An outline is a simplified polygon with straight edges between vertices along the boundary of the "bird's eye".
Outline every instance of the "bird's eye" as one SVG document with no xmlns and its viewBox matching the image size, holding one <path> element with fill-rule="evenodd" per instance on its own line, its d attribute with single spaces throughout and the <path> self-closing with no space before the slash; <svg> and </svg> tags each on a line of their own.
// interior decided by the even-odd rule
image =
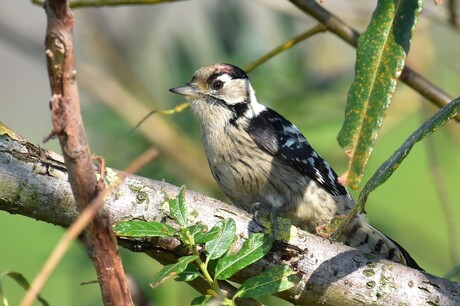
<svg viewBox="0 0 460 306">
<path fill-rule="evenodd" d="M 218 80 L 217 80 L 211 84 L 212 89 L 217 90 L 219 90 L 223 88 L 224 83 L 222 81 Z"/>
</svg>

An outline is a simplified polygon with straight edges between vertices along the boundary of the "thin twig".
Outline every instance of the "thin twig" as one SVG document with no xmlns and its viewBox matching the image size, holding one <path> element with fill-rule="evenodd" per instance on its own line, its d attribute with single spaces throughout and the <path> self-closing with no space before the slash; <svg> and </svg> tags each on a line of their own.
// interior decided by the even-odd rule
<svg viewBox="0 0 460 306">
<path fill-rule="evenodd" d="M 34 280 L 21 303 L 21 306 L 28 306 L 32 304 L 48 279 L 69 248 L 71 244 L 85 229 L 103 205 L 105 196 L 115 190 L 124 180 L 127 173 L 135 173 L 149 162 L 158 156 L 158 151 L 153 148 L 150 148 L 134 160 L 130 164 L 124 171 L 119 173 L 117 177 L 112 184 L 97 195 L 79 216 L 77 220 L 72 224 L 62 237 L 50 255 L 35 279 Z M 101 171 L 105 171 L 104 167 Z"/>
<path fill-rule="evenodd" d="M 360 33 L 348 25 L 339 18 L 328 11 L 322 6 L 316 2 L 311 0 L 289 0 L 301 10 L 326 26 L 329 31 L 335 34 L 351 45 L 357 48 L 357 43 Z M 453 100 L 453 97 L 445 92 L 440 88 L 430 82 L 429 81 L 406 65 L 401 73 L 400 80 L 402 81 L 440 108 Z M 460 122 L 460 113 L 455 118 L 456 121 Z"/>
<path fill-rule="evenodd" d="M 183 135 L 173 122 L 168 122 L 164 118 L 158 117 L 153 121 L 147 121 L 139 129 L 143 135 L 157 147 L 168 159 L 176 164 L 181 166 L 181 171 L 178 175 L 190 174 L 196 179 L 196 183 L 204 184 L 207 186 L 215 186 L 215 182 L 209 171 L 203 171 L 207 166 L 207 162 L 205 157 L 201 151 L 197 149 L 196 144 Z M 79 63 L 80 83 L 100 100 L 118 113 L 129 123 L 136 124 L 141 116 L 149 112 L 149 109 L 131 92 L 122 86 L 109 74 L 103 72 L 92 65 Z M 129 113 L 125 110 L 129 106 Z"/>
<path fill-rule="evenodd" d="M 243 69 L 248 73 L 250 72 L 260 65 L 282 52 L 287 50 L 291 48 L 300 42 L 318 33 L 323 32 L 327 30 L 326 26 L 320 23 L 303 33 L 289 40 L 270 51 L 259 58 L 252 62 Z"/>
<path fill-rule="evenodd" d="M 322 24 L 317 24 L 317 25 L 303 33 L 290 39 L 257 59 L 252 62 L 244 68 L 245 72 L 249 73 L 259 66 L 280 53 L 287 50 L 291 48 L 300 42 L 318 33 L 326 31 L 328 29 Z M 157 113 L 159 114 L 168 115 L 178 113 L 184 110 L 189 107 L 189 103 L 185 102 L 171 109 L 165 110 L 152 110 L 139 121 L 134 128 L 133 128 L 128 132 L 130 133 L 137 129 L 146 120 L 151 116 Z"/>
<path fill-rule="evenodd" d="M 23 306 L 30 306 L 34 301 L 50 276 L 69 248 L 72 242 L 81 234 L 97 213 L 104 203 L 103 198 L 104 200 L 105 195 L 115 189 L 122 181 L 120 178 L 117 183 L 109 188 L 104 189 L 85 209 L 79 216 L 78 218 L 69 228 L 64 234 L 50 255 L 31 285 L 20 305 Z"/>
<path fill-rule="evenodd" d="M 163 115 L 170 115 L 174 114 L 179 113 L 186 109 L 190 106 L 188 102 L 185 102 L 178 105 L 171 109 L 165 110 L 153 110 L 151 111 L 140 120 L 128 133 L 129 134 L 133 132 L 137 129 L 138 129 L 140 125 L 146 121 L 149 117 L 157 113 Z"/>
<path fill-rule="evenodd" d="M 153 147 L 151 147 L 145 151 L 132 162 L 131 163 L 124 171 L 128 173 L 136 173 L 143 167 L 148 163 L 156 158 L 159 154 L 158 150 Z"/>
</svg>

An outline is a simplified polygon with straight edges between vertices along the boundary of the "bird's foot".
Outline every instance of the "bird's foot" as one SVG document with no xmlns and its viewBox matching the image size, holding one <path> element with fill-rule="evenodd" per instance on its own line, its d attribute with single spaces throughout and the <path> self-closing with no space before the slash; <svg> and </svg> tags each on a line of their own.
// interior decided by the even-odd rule
<svg viewBox="0 0 460 306">
<path fill-rule="evenodd" d="M 264 214 L 268 214 L 273 227 L 272 232 L 273 237 L 276 237 L 278 230 L 277 215 L 278 211 L 260 202 L 255 202 L 257 203 L 252 204 L 250 208 L 249 212 L 253 214 L 253 219 L 256 224 L 261 227 L 267 230 L 267 226 L 263 225 L 260 221 L 260 213 Z"/>
</svg>

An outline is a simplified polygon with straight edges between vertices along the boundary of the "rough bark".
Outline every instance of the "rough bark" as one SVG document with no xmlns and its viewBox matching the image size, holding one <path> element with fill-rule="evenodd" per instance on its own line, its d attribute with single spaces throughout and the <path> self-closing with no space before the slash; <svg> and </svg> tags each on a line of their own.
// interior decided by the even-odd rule
<svg viewBox="0 0 460 306">
<path fill-rule="evenodd" d="M 261 260 L 238 273 L 232 280 L 239 283 L 251 275 L 255 275 L 273 265 L 287 264 L 297 271 L 303 280 L 294 288 L 278 294 L 281 298 L 299 305 L 360 305 L 364 304 L 393 305 L 460 305 L 460 285 L 456 283 L 385 260 L 370 258 L 358 250 L 337 243 L 333 243 L 292 227 L 289 231 L 283 234 L 285 242 L 277 241 L 269 254 Z M 15 214 L 19 214 L 39 220 L 66 227 L 74 221 L 78 214 L 67 178 L 66 170 L 61 157 L 57 154 L 39 149 L 26 142 L 16 141 L 5 134 L 0 137 L 0 209 Z M 168 198 L 178 196 L 178 187 L 165 183 L 129 174 L 118 190 L 106 199 L 106 208 L 114 223 L 124 220 L 141 220 L 171 222 L 163 205 Z M 261 230 L 253 221 L 249 214 L 234 207 L 192 191 L 186 191 L 186 202 L 193 217 L 210 227 L 223 218 L 232 218 L 236 221 L 238 240 L 233 246 L 236 251 L 250 233 Z M 146 253 L 163 264 L 173 263 L 185 251 L 178 241 L 173 238 L 168 239 L 134 240 L 124 239 L 120 241 L 121 245 L 133 251 Z M 117 171 L 112 169 L 106 169 L 108 183 L 115 178 Z"/>
<path fill-rule="evenodd" d="M 53 130 L 49 137 L 58 137 L 61 146 L 71 188 L 74 197 L 79 211 L 83 211 L 104 187 L 98 184 L 80 113 L 80 102 L 74 67 L 73 40 L 73 32 L 74 16 L 65 0 L 50 0 L 45 2 L 44 6 L 47 18 L 47 25 L 45 43 L 45 50 L 52 97 L 50 102 Z M 104 304 L 109 305 L 133 305 L 119 254 L 115 236 L 111 227 L 110 220 L 104 210 L 100 210 L 89 224 L 85 232 L 85 243 L 96 270 Z M 32 291 L 28 292 L 26 299 L 30 300 L 38 288 L 32 285 Z"/>
</svg>

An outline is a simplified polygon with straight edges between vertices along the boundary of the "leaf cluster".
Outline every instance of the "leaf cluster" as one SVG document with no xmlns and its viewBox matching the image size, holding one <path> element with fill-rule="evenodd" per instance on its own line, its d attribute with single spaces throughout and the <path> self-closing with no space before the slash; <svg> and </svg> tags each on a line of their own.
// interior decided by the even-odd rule
<svg viewBox="0 0 460 306">
<path fill-rule="evenodd" d="M 181 281 L 189 282 L 199 277 L 206 281 L 209 285 L 209 289 L 206 294 L 192 300 L 191 305 L 204 305 L 212 299 L 218 300 L 223 305 L 235 305 L 236 298 L 252 298 L 267 295 L 286 290 L 294 286 L 300 280 L 288 266 L 276 266 L 258 275 L 246 280 L 230 298 L 219 286 L 219 281 L 227 280 L 239 271 L 260 259 L 268 253 L 272 246 L 274 238 L 268 234 L 256 233 L 250 236 L 236 253 L 232 254 L 231 247 L 236 238 L 236 225 L 233 219 L 229 218 L 218 222 L 210 229 L 200 222 L 191 224 L 185 202 L 185 187 L 183 185 L 177 198 L 168 200 L 170 215 L 179 226 L 178 230 L 167 224 L 159 222 L 130 221 L 117 223 L 114 228 L 118 236 L 127 237 L 177 237 L 190 251 L 189 255 L 181 257 L 176 263 L 164 266 L 160 271 L 153 276 L 150 282 L 151 287 L 156 288 L 169 278 Z"/>
</svg>

